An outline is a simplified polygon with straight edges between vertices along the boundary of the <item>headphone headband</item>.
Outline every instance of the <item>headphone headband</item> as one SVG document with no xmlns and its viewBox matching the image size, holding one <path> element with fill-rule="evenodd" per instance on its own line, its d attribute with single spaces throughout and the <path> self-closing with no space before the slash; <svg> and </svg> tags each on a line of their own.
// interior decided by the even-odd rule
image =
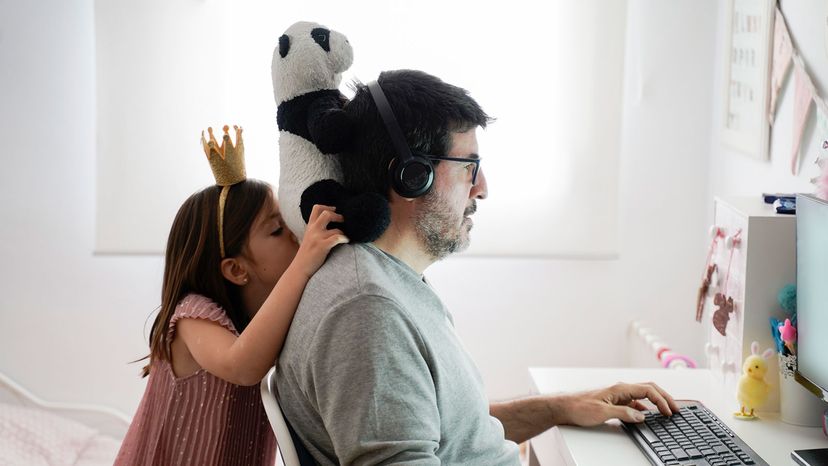
<svg viewBox="0 0 828 466">
<path fill-rule="evenodd" d="M 370 92 L 396 152 L 403 162 L 411 159 L 413 156 L 391 107 L 377 80 L 368 84 L 368 88 Z"/>
<path fill-rule="evenodd" d="M 412 153 L 390 105 L 377 80 L 367 85 L 371 95 L 393 145 L 397 157 L 393 160 L 389 169 L 390 182 L 393 189 L 400 195 L 407 198 L 416 198 L 428 192 L 433 184 L 434 170 L 431 161 L 424 157 Z"/>
</svg>

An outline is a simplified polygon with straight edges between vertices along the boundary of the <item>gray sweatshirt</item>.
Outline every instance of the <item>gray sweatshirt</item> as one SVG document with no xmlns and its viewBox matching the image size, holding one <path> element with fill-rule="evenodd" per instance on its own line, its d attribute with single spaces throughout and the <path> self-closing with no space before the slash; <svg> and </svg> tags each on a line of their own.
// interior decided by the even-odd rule
<svg viewBox="0 0 828 466">
<path fill-rule="evenodd" d="M 369 244 L 338 246 L 307 285 L 277 364 L 277 384 L 281 406 L 287 419 L 319 464 L 418 464 L 519 465 L 518 448 L 513 442 L 505 440 L 501 423 L 489 414 L 489 406 L 480 375 L 455 333 L 452 318 L 430 286 L 407 265 Z"/>
</svg>

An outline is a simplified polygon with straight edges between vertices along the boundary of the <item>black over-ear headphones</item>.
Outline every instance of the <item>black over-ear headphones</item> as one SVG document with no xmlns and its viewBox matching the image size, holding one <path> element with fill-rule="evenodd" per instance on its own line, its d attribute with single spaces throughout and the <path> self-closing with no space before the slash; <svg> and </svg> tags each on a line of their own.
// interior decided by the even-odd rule
<svg viewBox="0 0 828 466">
<path fill-rule="evenodd" d="M 394 147 L 397 157 L 393 159 L 389 167 L 390 184 L 396 193 L 405 198 L 415 198 L 423 195 L 431 189 L 434 179 L 434 169 L 430 160 L 422 156 L 413 154 L 405 140 L 403 133 L 388 101 L 378 82 L 374 81 L 367 85 Z"/>
</svg>

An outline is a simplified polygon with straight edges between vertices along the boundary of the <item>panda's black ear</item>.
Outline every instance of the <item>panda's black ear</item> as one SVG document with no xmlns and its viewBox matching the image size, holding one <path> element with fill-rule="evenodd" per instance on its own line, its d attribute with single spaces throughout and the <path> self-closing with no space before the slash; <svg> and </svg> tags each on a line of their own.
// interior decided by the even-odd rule
<svg viewBox="0 0 828 466">
<path fill-rule="evenodd" d="M 290 47 L 290 38 L 284 33 L 279 39 L 279 52 L 281 57 L 284 58 L 288 54 Z"/>
</svg>

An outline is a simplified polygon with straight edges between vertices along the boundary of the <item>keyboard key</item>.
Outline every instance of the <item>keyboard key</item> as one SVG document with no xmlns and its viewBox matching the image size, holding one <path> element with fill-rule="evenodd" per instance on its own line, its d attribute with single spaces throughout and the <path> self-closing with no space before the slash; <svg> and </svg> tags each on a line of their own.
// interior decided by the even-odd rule
<svg viewBox="0 0 828 466">
<path fill-rule="evenodd" d="M 681 461 L 685 460 L 689 458 L 685 451 L 680 448 L 676 448 L 671 450 L 671 452 L 675 457 L 677 460 Z"/>
<path fill-rule="evenodd" d="M 694 448 L 691 448 L 686 450 L 686 454 L 692 459 L 700 458 L 703 456 L 700 451 Z"/>
<path fill-rule="evenodd" d="M 639 431 L 647 442 L 649 444 L 659 441 L 658 437 L 645 425 L 639 425 L 638 428 Z"/>
</svg>

